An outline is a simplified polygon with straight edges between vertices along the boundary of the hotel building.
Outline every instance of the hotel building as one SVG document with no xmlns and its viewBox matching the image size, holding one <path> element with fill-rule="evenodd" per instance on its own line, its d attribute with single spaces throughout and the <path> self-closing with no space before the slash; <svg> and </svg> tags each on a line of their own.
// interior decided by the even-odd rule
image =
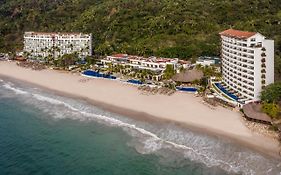
<svg viewBox="0 0 281 175">
<path fill-rule="evenodd" d="M 187 61 L 177 59 L 177 58 L 171 59 L 173 58 L 162 58 L 152 57 L 146 58 L 138 56 L 134 56 L 125 54 L 116 54 L 114 55 L 105 57 L 104 59 L 101 59 L 101 63 L 105 65 L 109 63 L 123 65 L 128 66 L 135 69 L 144 70 L 144 69 L 153 71 L 158 72 L 163 72 L 166 68 L 167 65 L 172 65 L 175 70 L 177 70 L 181 67 L 186 68 L 188 68 L 189 64 Z"/>
<path fill-rule="evenodd" d="M 84 57 L 92 55 L 92 34 L 72 33 L 54 33 L 34 32 L 25 32 L 24 37 L 24 52 L 28 53 L 29 57 L 33 58 L 42 59 L 49 56 L 50 55 L 54 56 L 54 58 L 56 58 L 65 54 L 77 53 L 80 57 Z"/>
<path fill-rule="evenodd" d="M 260 93 L 264 87 L 274 82 L 274 40 L 269 40 L 264 36 L 259 33 L 253 32 L 247 32 L 230 29 L 220 33 L 221 39 L 221 45 L 222 69 L 223 83 L 229 91 L 231 93 L 235 95 L 239 98 L 239 102 L 245 103 L 259 100 Z"/>
</svg>

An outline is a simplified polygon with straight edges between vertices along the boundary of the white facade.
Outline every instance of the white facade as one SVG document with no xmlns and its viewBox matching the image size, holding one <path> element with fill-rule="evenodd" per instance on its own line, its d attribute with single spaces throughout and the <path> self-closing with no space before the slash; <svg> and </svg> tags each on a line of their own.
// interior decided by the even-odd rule
<svg viewBox="0 0 281 175">
<path fill-rule="evenodd" d="M 205 60 L 201 59 L 196 61 L 196 65 L 209 66 L 214 65 L 215 64 L 215 60 Z"/>
<path fill-rule="evenodd" d="M 132 67 L 136 69 L 144 69 L 153 71 L 157 71 L 161 72 L 165 70 L 167 65 L 172 65 L 176 71 L 180 66 L 184 66 L 182 67 L 186 68 L 188 67 L 188 62 L 181 60 L 177 59 L 161 58 L 152 57 L 146 58 L 137 56 L 133 56 L 125 54 L 117 54 L 112 56 L 107 56 L 107 57 L 101 60 L 101 61 L 103 64 L 110 63 L 117 64 L 121 64 Z"/>
<path fill-rule="evenodd" d="M 56 58 L 65 54 L 78 53 L 79 57 L 83 57 L 92 55 L 92 35 L 90 34 L 74 33 L 54 33 L 32 32 L 25 32 L 24 37 L 24 52 L 29 53 L 29 56 L 35 58 L 42 59 L 50 55 L 52 55 Z"/>
<path fill-rule="evenodd" d="M 264 87 L 274 82 L 274 41 L 266 39 L 264 36 L 258 33 L 238 31 L 236 30 L 230 29 L 220 33 L 221 37 L 222 47 L 221 53 L 222 59 L 222 69 L 223 81 L 226 85 L 234 94 L 238 96 L 241 102 L 247 102 L 259 100 L 260 93 Z"/>
<path fill-rule="evenodd" d="M 9 59 L 9 55 L 6 53 L 0 53 L 0 60 L 5 60 Z"/>
</svg>

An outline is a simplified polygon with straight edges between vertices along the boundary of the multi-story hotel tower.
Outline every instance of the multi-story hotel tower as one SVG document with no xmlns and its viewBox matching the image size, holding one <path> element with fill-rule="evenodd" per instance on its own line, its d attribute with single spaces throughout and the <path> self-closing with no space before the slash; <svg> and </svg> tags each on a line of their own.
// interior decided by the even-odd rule
<svg viewBox="0 0 281 175">
<path fill-rule="evenodd" d="M 40 59 L 42 59 L 50 55 L 51 55 L 55 58 L 56 58 L 65 54 L 77 53 L 80 57 L 84 57 L 90 55 L 92 55 L 92 35 L 90 34 L 74 33 L 55 33 L 33 32 L 25 32 L 24 37 L 24 52 L 28 53 L 30 58 L 31 57 Z"/>
<path fill-rule="evenodd" d="M 220 33 L 221 39 L 222 49 L 221 53 L 222 57 L 222 70 L 223 82 L 228 89 L 234 94 L 239 97 L 239 101 L 247 103 L 248 102 L 259 100 L 260 93 L 264 87 L 274 82 L 274 41 L 266 39 L 265 37 L 259 33 L 253 32 L 247 32 L 230 29 Z"/>
</svg>

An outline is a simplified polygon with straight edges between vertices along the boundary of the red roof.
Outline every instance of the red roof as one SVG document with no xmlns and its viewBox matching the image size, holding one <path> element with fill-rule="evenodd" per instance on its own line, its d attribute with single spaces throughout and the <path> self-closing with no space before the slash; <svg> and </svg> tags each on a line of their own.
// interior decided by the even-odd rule
<svg viewBox="0 0 281 175">
<path fill-rule="evenodd" d="M 124 58 L 122 57 L 127 57 L 129 55 L 125 54 L 117 54 L 113 55 L 113 57 Z"/>
<path fill-rule="evenodd" d="M 242 31 L 231 29 L 227 29 L 229 30 L 226 30 L 220 33 L 219 34 L 224 36 L 236 38 L 242 39 L 246 39 L 250 37 L 255 35 L 256 33 L 257 32 L 252 32 Z"/>
<path fill-rule="evenodd" d="M 15 60 L 20 61 L 25 61 L 27 59 L 22 56 L 17 56 L 16 55 Z"/>
</svg>

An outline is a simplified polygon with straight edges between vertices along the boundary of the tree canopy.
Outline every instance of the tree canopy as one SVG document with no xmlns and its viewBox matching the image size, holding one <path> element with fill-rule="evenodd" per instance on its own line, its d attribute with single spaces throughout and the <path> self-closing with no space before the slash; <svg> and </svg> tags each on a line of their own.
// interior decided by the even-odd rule
<svg viewBox="0 0 281 175">
<path fill-rule="evenodd" d="M 74 65 L 79 59 L 78 60 L 78 55 L 75 53 L 71 54 L 66 54 L 55 60 L 55 64 L 58 66 L 63 67 L 67 67 L 71 65 Z"/>
<path fill-rule="evenodd" d="M 93 34 L 93 47 L 95 54 L 105 55 L 117 52 L 147 56 L 152 55 L 166 57 L 175 57 L 188 59 L 203 55 L 220 55 L 220 41 L 218 33 L 226 29 L 231 28 L 240 30 L 255 31 L 260 32 L 268 38 L 275 40 L 276 60 L 276 77 L 280 79 L 281 49 L 281 5 L 280 0 L 261 0 L 257 1 L 241 0 L 226 0 L 222 1 L 214 0 L 175 0 L 171 1 L 165 0 L 125 0 L 26 0 L 2 0 L 0 3 L 0 52 L 14 51 L 23 48 L 23 32 L 32 30 L 34 31 L 57 32 L 81 32 Z"/>
<path fill-rule="evenodd" d="M 277 102 L 281 101 L 281 82 L 277 82 L 275 83 L 274 83 L 266 87 L 261 93 L 261 100 L 265 102 L 273 103 L 277 103 Z"/>
<path fill-rule="evenodd" d="M 163 75 L 165 79 L 171 79 L 176 73 L 175 69 L 174 69 L 173 65 L 169 65 L 169 63 L 166 67 L 166 69 L 164 71 Z"/>
<path fill-rule="evenodd" d="M 278 118 L 278 115 L 280 111 L 280 109 L 278 105 L 274 103 L 264 103 L 263 102 L 262 111 L 267 114 L 271 117 L 274 118 Z"/>
</svg>

